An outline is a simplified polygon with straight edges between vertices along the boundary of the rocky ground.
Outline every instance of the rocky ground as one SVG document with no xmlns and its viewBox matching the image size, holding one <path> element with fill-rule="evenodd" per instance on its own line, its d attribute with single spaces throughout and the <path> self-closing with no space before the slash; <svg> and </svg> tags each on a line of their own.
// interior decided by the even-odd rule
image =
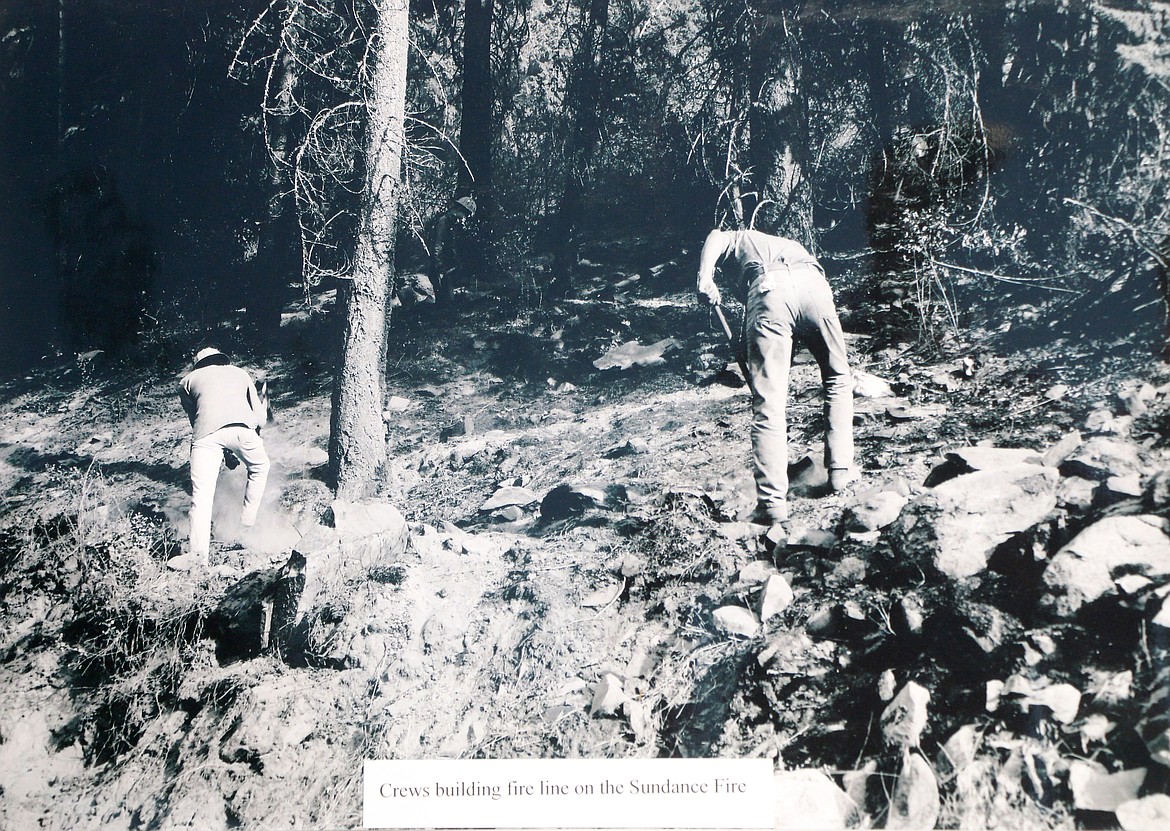
<svg viewBox="0 0 1170 831">
<path fill-rule="evenodd" d="M 0 616 L 0 826 L 65 828 L 359 828 L 362 758 L 462 758 L 724 756 L 774 759 L 781 796 L 777 827 L 1165 827 L 1170 820 L 1170 603 L 1169 369 L 1139 337 L 1048 339 L 1023 351 L 997 335 L 970 333 L 931 348 L 853 333 L 849 343 L 858 370 L 856 437 L 864 479 L 843 495 L 827 495 L 820 455 L 817 369 L 806 357 L 794 370 L 790 416 L 794 529 L 787 551 L 773 560 L 756 543 L 748 437 L 750 405 L 717 324 L 692 302 L 690 270 L 668 262 L 636 269 L 602 251 L 586 272 L 578 299 L 536 308 L 469 295 L 456 317 L 424 308 L 399 310 L 391 332 L 390 468 L 375 500 L 334 503 L 324 482 L 330 379 L 321 343 L 326 319 L 299 307 L 287 316 L 281 354 L 248 361 L 275 389 L 276 420 L 264 434 L 275 466 L 259 534 L 243 540 L 234 524 L 243 471 L 223 474 L 217 499 L 215 569 L 196 578 L 164 568 L 185 534 L 187 425 L 173 392 L 189 351 L 180 332 L 115 362 L 94 354 L 48 367 L 6 386 L 0 411 Z"/>
</svg>

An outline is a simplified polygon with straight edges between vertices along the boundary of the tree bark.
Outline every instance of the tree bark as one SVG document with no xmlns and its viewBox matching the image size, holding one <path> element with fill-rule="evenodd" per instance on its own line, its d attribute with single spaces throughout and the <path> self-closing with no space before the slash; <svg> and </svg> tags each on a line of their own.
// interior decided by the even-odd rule
<svg viewBox="0 0 1170 831">
<path fill-rule="evenodd" d="M 492 184 L 491 157 L 493 126 L 492 122 L 493 98 L 491 67 L 491 36 L 494 0 L 466 0 L 464 26 L 462 107 L 460 131 L 460 147 L 467 165 L 460 167 L 458 190 L 462 193 L 475 192 L 477 204 L 487 203 Z"/>
<path fill-rule="evenodd" d="M 757 229 L 795 239 L 809 247 L 813 241 L 811 188 L 807 177 L 810 159 L 808 147 L 809 136 L 807 107 L 803 87 L 801 45 L 797 17 L 798 4 L 784 0 L 762 0 L 755 3 L 751 48 L 750 73 L 753 102 L 750 117 L 750 157 L 757 196 L 754 225 Z"/>
<path fill-rule="evenodd" d="M 572 64 L 566 95 L 565 108 L 572 116 L 566 145 L 564 186 L 555 226 L 557 234 L 554 253 L 553 276 L 550 292 L 556 297 L 571 291 L 572 270 L 575 265 L 579 243 L 579 227 L 584 209 L 584 193 L 589 169 L 600 140 L 601 127 L 605 116 L 603 96 L 599 86 L 603 46 L 609 19 L 609 0 L 589 0 L 587 23 Z"/>
<path fill-rule="evenodd" d="M 366 168 L 363 203 L 351 277 L 344 293 L 345 323 L 339 367 L 335 377 L 330 443 L 330 462 L 337 497 L 354 499 L 368 492 L 386 463 L 386 435 L 383 420 L 386 360 L 386 329 L 389 321 L 395 229 L 401 177 L 408 38 L 408 0 L 381 0 L 376 4 L 377 18 L 371 41 L 366 88 L 367 108 Z"/>
</svg>

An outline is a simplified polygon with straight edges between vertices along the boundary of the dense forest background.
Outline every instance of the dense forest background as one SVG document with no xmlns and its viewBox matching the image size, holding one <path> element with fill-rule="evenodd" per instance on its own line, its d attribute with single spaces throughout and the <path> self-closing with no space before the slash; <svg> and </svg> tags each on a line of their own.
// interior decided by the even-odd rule
<svg viewBox="0 0 1170 831">
<path fill-rule="evenodd" d="M 405 204 L 399 215 L 398 271 L 418 270 L 425 260 L 426 226 L 454 194 L 475 194 L 476 286 L 533 304 L 572 290 L 573 268 L 590 242 L 640 236 L 647 265 L 696 244 L 710 226 L 748 224 L 801 236 L 824 258 L 836 283 L 862 290 L 855 320 L 925 335 L 1027 302 L 1062 300 L 1066 326 L 1157 322 L 1165 282 L 1170 98 L 1166 35 L 1170 5 L 1157 2 L 745 2 L 741 0 L 417 1 L 411 5 Z M 208 327 L 228 310 L 247 309 L 246 334 L 263 343 L 277 325 L 280 306 L 347 273 L 352 253 L 362 168 L 361 74 L 372 11 L 361 3 L 297 0 L 269 3 L 10 0 L 0 11 L 0 178 L 0 273 L 4 282 L 2 367 L 13 372 L 49 354 L 114 348 L 165 321 Z"/>
</svg>

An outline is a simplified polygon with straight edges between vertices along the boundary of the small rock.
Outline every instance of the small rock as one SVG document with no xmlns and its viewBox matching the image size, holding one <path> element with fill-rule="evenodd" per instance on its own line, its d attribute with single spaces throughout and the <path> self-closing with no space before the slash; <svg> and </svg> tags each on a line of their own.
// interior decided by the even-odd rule
<svg viewBox="0 0 1170 831">
<path fill-rule="evenodd" d="M 1045 466 L 1057 467 L 1074 452 L 1078 449 L 1083 442 L 1083 437 L 1079 431 L 1073 430 L 1065 435 L 1045 451 L 1042 458 L 1042 462 Z"/>
<path fill-rule="evenodd" d="M 767 527 L 749 522 L 734 521 L 719 524 L 718 533 L 725 538 L 734 542 L 753 542 L 763 534 Z"/>
<path fill-rule="evenodd" d="M 424 272 L 414 272 L 401 275 L 398 281 L 399 285 L 394 300 L 396 304 L 408 309 L 421 304 L 433 304 L 435 300 L 435 292 L 432 281 Z"/>
<path fill-rule="evenodd" d="M 793 591 L 784 577 L 778 574 L 774 574 L 768 577 L 760 597 L 758 609 L 760 620 L 765 623 L 775 616 L 781 613 L 790 606 L 794 598 Z"/>
<path fill-rule="evenodd" d="M 890 798 L 889 809 L 885 829 L 932 829 L 936 827 L 940 806 L 938 782 L 929 764 L 920 756 L 907 749 L 904 753 L 902 766 L 894 785 Z"/>
<path fill-rule="evenodd" d="M 846 531 L 863 533 L 881 530 L 894 522 L 907 502 L 907 497 L 895 491 L 883 491 L 861 496 L 844 510 L 841 523 Z"/>
<path fill-rule="evenodd" d="M 883 712 L 881 718 L 881 728 L 886 741 L 893 746 L 913 747 L 918 745 L 922 731 L 926 725 L 928 716 L 927 706 L 931 697 L 930 691 L 910 680 L 890 703 Z"/>
<path fill-rule="evenodd" d="M 387 403 L 386 412 L 393 413 L 403 412 L 409 408 L 411 404 L 409 399 L 399 396 L 391 396 Z"/>
<path fill-rule="evenodd" d="M 943 744 L 936 760 L 936 768 L 944 777 L 949 778 L 957 774 L 975 761 L 979 737 L 979 728 L 975 725 L 969 724 L 961 727 Z"/>
<path fill-rule="evenodd" d="M 671 337 L 656 342 L 645 347 L 636 340 L 626 342 L 607 351 L 604 355 L 592 363 L 599 371 L 614 368 L 625 370 L 635 366 L 651 366 L 665 362 L 664 354 L 671 349 L 679 346 L 679 342 Z"/>
<path fill-rule="evenodd" d="M 1085 513 L 1092 507 L 1098 483 L 1078 476 L 1068 476 L 1062 478 L 1057 487 L 1057 499 L 1058 505 L 1077 513 Z"/>
<path fill-rule="evenodd" d="M 620 597 L 625 588 L 625 581 L 601 588 L 592 592 L 581 601 L 580 605 L 585 608 L 602 608 L 608 606 Z"/>
<path fill-rule="evenodd" d="M 973 446 L 950 451 L 944 454 L 944 461 L 933 469 L 923 482 L 925 487 L 935 487 L 959 476 L 980 471 L 992 471 L 1019 464 L 1041 464 L 1041 456 L 1034 451 L 1027 449 L 1001 448 L 986 446 Z"/>
<path fill-rule="evenodd" d="M 1096 742 L 1104 742 L 1109 733 L 1116 728 L 1117 724 L 1098 712 L 1087 717 L 1079 728 L 1082 748 L 1082 752 L 1087 753 L 1089 744 Z"/>
<path fill-rule="evenodd" d="M 1123 831 L 1164 831 L 1170 827 L 1170 796 L 1163 793 L 1157 793 L 1119 804 L 1115 810 L 1115 815 Z"/>
<path fill-rule="evenodd" d="M 1170 728 L 1156 729 L 1151 732 L 1149 722 L 1141 724 L 1141 732 L 1151 759 L 1161 765 L 1170 767 Z"/>
<path fill-rule="evenodd" d="M 1136 417 L 1142 416 L 1149 410 L 1149 406 L 1156 397 L 1156 391 L 1152 385 L 1148 383 L 1137 384 L 1133 382 L 1119 390 L 1118 397 L 1129 415 Z"/>
<path fill-rule="evenodd" d="M 1089 690 L 1094 697 L 1095 703 L 1107 706 L 1116 705 L 1131 699 L 1134 676 L 1132 671 L 1127 670 L 1116 673 L 1106 673 L 1102 676 L 1098 677 Z"/>
<path fill-rule="evenodd" d="M 492 516 L 502 522 L 516 522 L 522 519 L 525 515 L 523 509 L 516 505 L 510 505 L 494 512 Z"/>
<path fill-rule="evenodd" d="M 868 816 L 863 813 L 871 778 L 877 773 L 878 765 L 876 760 L 870 759 L 860 769 L 844 771 L 842 775 L 842 784 L 854 807 L 855 814 L 849 827 L 864 828 L 868 827 Z"/>
<path fill-rule="evenodd" d="M 538 502 L 540 497 L 527 488 L 514 486 L 506 486 L 499 489 L 484 503 L 480 507 L 480 512 L 490 512 L 502 508 L 512 506 L 523 507 Z"/>
<path fill-rule="evenodd" d="M 407 530 L 405 519 L 399 510 L 391 503 L 368 500 L 353 502 L 338 499 L 331 504 L 331 526 L 337 530 L 344 539 L 354 539 L 377 535 L 405 535 Z"/>
<path fill-rule="evenodd" d="M 1131 419 L 1131 417 L 1117 417 L 1110 408 L 1102 406 L 1096 409 L 1085 418 L 1085 428 L 1088 432 L 1096 434 L 1112 434 L 1119 435 L 1124 433 L 1128 427 L 1125 419 Z"/>
<path fill-rule="evenodd" d="M 607 503 L 607 490 L 605 486 L 588 484 L 572 485 L 572 492 L 581 496 L 588 498 L 592 503 L 594 507 L 604 507 Z"/>
<path fill-rule="evenodd" d="M 1144 767 L 1110 774 L 1101 764 L 1075 759 L 1069 766 L 1069 786 L 1073 793 L 1075 807 L 1079 810 L 1102 811 L 1114 812 L 1122 804 L 1136 800 L 1140 789 L 1145 780 L 1147 771 Z"/>
<path fill-rule="evenodd" d="M 724 606 L 714 611 L 713 618 L 717 629 L 725 634 L 753 638 L 759 633 L 760 623 L 753 612 L 743 607 L 737 606 Z"/>
<path fill-rule="evenodd" d="M 619 572 L 623 578 L 631 578 L 644 573 L 646 564 L 644 560 L 632 554 L 626 554 L 623 559 L 620 566 Z"/>
<path fill-rule="evenodd" d="M 886 669 L 880 675 L 878 681 L 878 693 L 880 700 L 887 702 L 892 700 L 896 691 L 896 678 L 892 670 Z"/>
<path fill-rule="evenodd" d="M 753 560 L 739 570 L 738 577 L 739 582 L 754 585 L 764 583 L 772 576 L 777 574 L 776 568 L 772 564 L 762 560 Z"/>
<path fill-rule="evenodd" d="M 627 663 L 624 673 L 625 677 L 630 678 L 648 678 L 654 668 L 654 659 L 644 650 L 636 649 Z"/>
<path fill-rule="evenodd" d="M 1065 397 L 1071 389 L 1067 384 L 1056 384 L 1051 387 L 1044 393 L 1044 397 L 1049 400 L 1056 401 Z"/>
<path fill-rule="evenodd" d="M 866 578 L 867 568 L 865 561 L 856 556 L 848 556 L 841 559 L 825 579 L 826 586 L 848 586 L 860 584 Z"/>
<path fill-rule="evenodd" d="M 547 522 L 581 516 L 595 506 L 594 499 L 590 496 L 577 492 L 572 486 L 562 484 L 549 491 L 541 502 L 540 513 L 543 520 Z"/>
<path fill-rule="evenodd" d="M 1114 584 L 1122 595 L 1131 596 L 1136 595 L 1144 589 L 1154 584 L 1153 581 L 1148 578 L 1141 575 L 1133 574 L 1127 574 L 1119 577 L 1114 580 Z"/>
<path fill-rule="evenodd" d="M 757 656 L 757 663 L 762 667 L 770 667 L 770 671 L 791 675 L 807 675 L 811 666 L 818 658 L 818 650 L 811 640 L 803 633 L 788 631 L 780 631 L 769 640 L 764 648 Z"/>
<path fill-rule="evenodd" d="M 1160 608 L 1151 621 L 1151 625 L 1166 630 L 1170 630 L 1170 603 L 1164 600 Z"/>
<path fill-rule="evenodd" d="M 1051 711 L 1053 720 L 1060 724 L 1067 724 L 1075 720 L 1080 707 L 1081 693 L 1077 688 L 1069 684 L 1059 684 L 1044 688 L 1028 696 L 1025 700 L 1029 708 L 1044 707 Z"/>
<path fill-rule="evenodd" d="M 1128 498 L 1137 498 L 1142 496 L 1143 490 L 1141 483 L 1141 476 L 1136 473 L 1123 476 L 1110 476 L 1102 485 L 1109 502 L 1113 502 Z"/>
<path fill-rule="evenodd" d="M 1022 626 L 1018 620 L 991 604 L 965 601 L 958 603 L 957 613 L 961 619 L 960 632 L 955 637 L 966 643 L 972 644 L 982 653 L 988 656 L 992 655 L 1007 643 L 1021 635 Z"/>
<path fill-rule="evenodd" d="M 808 548 L 825 550 L 830 549 L 837 543 L 837 537 L 833 532 L 815 528 L 793 525 L 787 541 L 788 548 Z"/>
<path fill-rule="evenodd" d="M 635 437 L 628 440 L 622 444 L 607 451 L 604 456 L 611 459 L 634 455 L 642 455 L 649 452 L 649 444 L 643 439 Z"/>
<path fill-rule="evenodd" d="M 886 412 L 889 419 L 895 422 L 899 422 L 937 417 L 947 414 L 947 409 L 944 405 L 936 404 L 911 406 L 903 405 L 896 405 L 888 407 Z"/>
<path fill-rule="evenodd" d="M 982 470 L 991 470 L 1022 463 L 1042 464 L 1042 455 L 1035 451 L 1025 448 L 1004 448 L 981 446 L 972 446 L 947 452 L 945 458 L 966 464 L 970 472 Z"/>
<path fill-rule="evenodd" d="M 806 632 L 814 638 L 830 638 L 834 636 L 840 627 L 841 612 L 837 606 L 826 606 L 810 616 L 805 625 Z"/>
<path fill-rule="evenodd" d="M 894 393 L 889 383 L 885 380 L 875 375 L 859 370 L 854 370 L 853 375 L 854 384 L 853 393 L 855 397 L 868 398 L 874 398 L 893 397 Z"/>
<path fill-rule="evenodd" d="M 993 713 L 999 710 L 1002 700 L 1005 683 L 1001 680 L 993 679 L 986 682 L 985 689 L 985 708 L 987 712 Z"/>
<path fill-rule="evenodd" d="M 621 680 L 615 675 L 607 673 L 602 678 L 595 688 L 590 709 L 592 716 L 615 715 L 627 697 L 623 689 Z"/>
<path fill-rule="evenodd" d="M 922 602 L 914 593 L 903 596 L 895 607 L 893 613 L 893 623 L 896 631 L 901 634 L 907 634 L 916 636 L 922 633 L 925 620 L 925 612 Z"/>
</svg>

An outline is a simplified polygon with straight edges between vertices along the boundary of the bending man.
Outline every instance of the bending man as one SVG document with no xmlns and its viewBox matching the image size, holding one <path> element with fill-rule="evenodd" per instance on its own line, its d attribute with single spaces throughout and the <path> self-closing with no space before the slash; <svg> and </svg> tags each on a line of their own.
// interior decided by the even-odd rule
<svg viewBox="0 0 1170 831">
<path fill-rule="evenodd" d="M 701 251 L 697 287 L 700 298 L 715 306 L 722 298 L 713 277 L 717 265 L 724 260 L 736 262 L 746 295 L 746 332 L 753 408 L 752 441 L 757 491 L 757 518 L 770 526 L 767 538 L 775 545 L 782 545 L 786 537 L 788 474 L 786 403 L 794 337 L 807 345 L 819 365 L 823 385 L 826 428 L 825 461 L 831 490 L 841 490 L 859 476 L 853 465 L 852 382 L 844 338 L 829 284 L 820 263 L 798 242 L 752 230 L 728 231 L 712 230 Z"/>
<path fill-rule="evenodd" d="M 267 419 L 267 407 L 247 371 L 230 364 L 229 359 L 216 349 L 209 347 L 197 352 L 194 368 L 180 381 L 180 400 L 194 429 L 190 457 L 192 496 L 190 512 L 190 543 L 188 553 L 167 562 L 170 569 L 183 570 L 208 566 L 214 496 L 221 464 L 225 461 L 234 468 L 236 458 L 242 460 L 248 470 L 240 525 L 247 527 L 255 525 L 270 466 L 259 431 Z"/>
</svg>

